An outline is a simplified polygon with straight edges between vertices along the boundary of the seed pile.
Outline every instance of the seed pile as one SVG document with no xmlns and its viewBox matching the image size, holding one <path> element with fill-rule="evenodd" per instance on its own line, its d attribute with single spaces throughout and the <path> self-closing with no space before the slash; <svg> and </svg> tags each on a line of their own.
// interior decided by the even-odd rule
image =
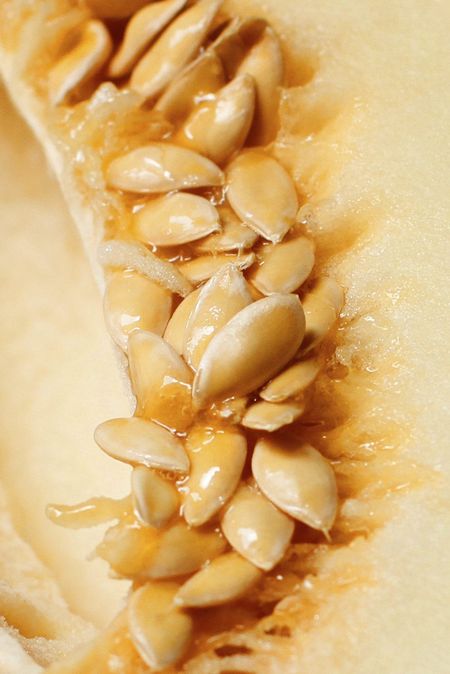
<svg viewBox="0 0 450 674">
<path fill-rule="evenodd" d="M 117 575 L 134 581 L 127 611 L 127 626 L 136 651 L 149 667 L 157 671 L 178 662 L 189 648 L 195 624 L 195 609 L 216 606 L 241 598 L 283 559 L 299 522 L 328 535 L 337 512 L 337 490 L 333 468 L 315 448 L 304 442 L 294 424 L 304 413 L 308 390 L 321 370 L 318 348 L 335 323 L 343 306 L 343 292 L 331 278 L 322 278 L 302 290 L 314 267 L 314 247 L 296 220 L 299 204 L 294 182 L 284 167 L 271 155 L 270 144 L 276 135 L 279 89 L 283 82 L 283 62 L 278 37 L 261 19 L 229 19 L 221 13 L 221 0 L 161 0 L 145 4 L 127 18 L 119 45 L 110 37 L 107 0 L 79 30 L 78 42 L 50 69 L 47 92 L 52 105 L 75 105 L 89 82 L 99 83 L 108 78 L 140 95 L 142 106 L 161 112 L 172 130 L 164 137 L 113 157 L 104 168 L 107 189 L 125 197 L 132 224 L 125 236 L 102 243 L 99 257 L 109 272 L 104 304 L 106 323 L 113 340 L 127 357 L 136 406 L 134 417 L 103 422 L 95 432 L 96 443 L 109 455 L 132 466 L 131 497 L 110 505 L 93 500 L 83 506 L 50 506 L 49 516 L 66 526 L 83 526 L 116 519 L 96 551 Z"/>
</svg>

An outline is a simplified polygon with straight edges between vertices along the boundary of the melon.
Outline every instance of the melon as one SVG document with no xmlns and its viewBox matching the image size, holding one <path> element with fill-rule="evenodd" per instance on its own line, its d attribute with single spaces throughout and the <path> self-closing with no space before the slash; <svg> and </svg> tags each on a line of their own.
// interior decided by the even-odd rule
<svg viewBox="0 0 450 674">
<path fill-rule="evenodd" d="M 336 279 L 345 292 L 345 302 L 326 375 L 315 386 L 311 426 L 315 444 L 332 462 L 338 478 L 340 510 L 330 539 L 300 530 L 291 554 L 261 591 L 242 604 L 202 615 L 203 637 L 178 671 L 201 673 L 261 672 L 361 674 L 446 673 L 450 667 L 446 638 L 450 627 L 450 591 L 445 575 L 450 562 L 450 463 L 446 439 L 450 374 L 446 349 L 449 335 L 446 218 L 450 208 L 446 148 L 449 141 L 447 67 L 449 8 L 417 2 L 333 3 L 329 0 L 227 1 L 226 11 L 244 16 L 264 15 L 281 38 L 290 87 L 282 93 L 274 155 L 294 179 L 302 203 L 299 216 L 305 233 L 315 241 L 317 269 Z M 72 503 L 100 495 L 121 499 L 129 490 L 129 469 L 98 452 L 91 438 L 96 423 L 129 413 L 129 395 L 102 326 L 101 303 L 74 228 L 38 146 L 3 96 L 1 102 L 4 169 L 0 181 L 4 226 L 2 301 L 4 319 L 1 356 L 2 378 L 2 542 L 0 612 L 4 617 L 1 639 L 0 672 L 26 674 L 50 666 L 53 673 L 101 671 L 84 655 L 109 623 L 102 648 L 111 648 L 123 622 L 121 611 L 129 583 L 109 577 L 106 562 L 87 559 L 102 536 L 100 529 L 60 530 L 44 517 L 47 502 Z M 39 22 L 17 29 L 15 13 L 27 4 L 8 0 L 1 9 L 1 68 L 10 96 L 34 130 L 58 176 L 98 281 L 103 284 L 95 248 L 104 233 L 68 172 L 36 90 L 26 79 L 27 43 Z M 130 671 L 148 671 L 132 655 Z M 77 22 L 76 11 L 66 14 L 67 22 Z"/>
</svg>

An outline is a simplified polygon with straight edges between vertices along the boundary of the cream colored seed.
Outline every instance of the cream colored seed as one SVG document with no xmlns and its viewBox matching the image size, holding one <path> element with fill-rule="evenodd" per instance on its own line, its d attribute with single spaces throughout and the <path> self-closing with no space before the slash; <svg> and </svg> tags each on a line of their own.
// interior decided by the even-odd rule
<svg viewBox="0 0 450 674">
<path fill-rule="evenodd" d="M 304 404 L 300 402 L 272 403 L 271 402 L 262 401 L 254 404 L 248 408 L 241 422 L 244 427 L 269 432 L 273 432 L 284 426 L 291 424 L 300 417 L 304 410 Z"/>
<path fill-rule="evenodd" d="M 282 402 L 290 398 L 294 398 L 299 395 L 314 381 L 320 370 L 320 364 L 314 359 L 309 359 L 295 364 L 288 368 L 269 383 L 264 388 L 260 393 L 260 397 L 264 400 L 270 402 Z"/>
<path fill-rule="evenodd" d="M 250 267 L 254 263 L 255 257 L 253 253 L 233 255 L 220 254 L 218 255 L 207 255 L 198 257 L 178 265 L 179 269 L 182 273 L 193 285 L 197 285 L 209 279 L 225 265 L 232 264 L 239 270 L 244 270 Z"/>
<path fill-rule="evenodd" d="M 107 61 L 112 49 L 112 40 L 102 21 L 88 20 L 84 26 L 78 42 L 74 48 L 59 60 L 49 73 L 48 85 L 50 99 L 53 105 L 62 104 L 77 87 L 97 73 Z"/>
<path fill-rule="evenodd" d="M 304 317 L 302 308 L 298 297 L 293 295 L 272 295 L 255 302 L 243 309 L 228 322 L 211 340 L 200 362 L 193 386 L 193 397 L 197 405 L 203 406 L 212 401 L 233 396 L 242 396 L 257 389 L 283 368 L 294 355 L 303 338 L 304 330 Z"/>
<path fill-rule="evenodd" d="M 147 583 L 132 594 L 128 607 L 128 625 L 132 641 L 142 659 L 154 671 L 158 671 L 174 665 L 183 655 L 189 646 L 193 632 L 193 619 L 174 605 L 174 598 L 179 588 L 177 584 L 168 582 L 160 583 Z"/>
<path fill-rule="evenodd" d="M 136 517 L 142 522 L 147 525 L 158 528 L 164 527 L 174 516 L 177 512 L 179 507 L 179 498 L 178 493 L 173 484 L 163 478 L 155 471 L 144 466 L 138 466 L 133 469 L 131 478 L 133 505 Z"/>
<path fill-rule="evenodd" d="M 167 430 L 150 421 L 135 417 L 114 419 L 104 422 L 97 427 L 94 437 L 100 448 L 114 458 L 128 463 L 142 465 L 149 467 L 181 473 L 186 473 L 189 469 L 189 460 L 181 442 Z"/>
<path fill-rule="evenodd" d="M 222 231 L 211 235 L 200 241 L 196 245 L 196 249 L 200 252 L 220 253 L 234 251 L 241 251 L 252 247 L 258 238 L 258 234 L 242 223 L 232 210 L 226 205 L 218 207 L 222 227 Z"/>
<path fill-rule="evenodd" d="M 226 541 L 219 531 L 208 529 L 192 528 L 183 522 L 179 522 L 168 529 L 162 530 L 155 540 L 154 548 L 147 562 L 143 575 L 148 578 L 155 579 L 171 578 L 194 573 L 205 564 L 221 554 L 226 547 Z"/>
<path fill-rule="evenodd" d="M 312 290 L 304 297 L 304 307 L 306 324 L 305 337 L 301 347 L 301 353 L 303 354 L 308 352 L 317 346 L 325 337 L 336 321 L 342 308 L 344 300 L 343 291 L 332 278 L 323 277 Z"/>
<path fill-rule="evenodd" d="M 294 185 L 290 176 L 277 161 L 259 150 L 249 150 L 240 154 L 229 166 L 226 178 L 228 186 L 227 198 L 231 206 L 242 221 L 266 239 L 274 243 L 280 242 L 294 223 L 298 205 L 298 201 Z"/>
<path fill-rule="evenodd" d="M 170 319 L 164 334 L 164 338 L 177 352 L 182 355 L 185 338 L 185 333 L 189 318 L 196 305 L 202 287 L 199 287 L 188 295 L 178 306 Z"/>
<path fill-rule="evenodd" d="M 196 104 L 225 85 L 226 80 L 221 60 L 212 52 L 205 52 L 185 68 L 168 86 L 156 104 L 155 109 L 163 113 L 168 120 L 175 124 L 180 122 L 188 116 Z"/>
<path fill-rule="evenodd" d="M 149 0 L 127 0 L 125 3 L 124 0 L 87 0 L 86 3 L 96 16 L 103 18 L 110 18 L 114 19 L 125 18 L 132 15 L 142 7 L 147 4 Z"/>
<path fill-rule="evenodd" d="M 129 73 L 136 62 L 143 52 L 160 31 L 164 29 L 167 25 L 185 5 L 187 0 L 163 0 L 143 7 L 135 13 L 127 25 L 122 43 L 119 49 L 110 63 L 108 73 L 110 77 L 120 77 Z"/>
<path fill-rule="evenodd" d="M 192 421 L 191 387 L 193 376 L 192 372 L 177 352 L 162 338 L 154 333 L 139 331 L 129 337 L 128 353 L 131 383 L 137 400 L 137 414 L 162 424 L 170 429 L 180 432 L 185 431 Z"/>
<path fill-rule="evenodd" d="M 200 0 L 175 19 L 172 23 L 136 66 L 132 74 L 130 82 L 131 87 L 147 98 L 156 97 L 196 54 L 201 46 L 220 6 L 222 0 Z"/>
<path fill-rule="evenodd" d="M 186 327 L 183 354 L 187 362 L 194 369 L 196 370 L 206 348 L 215 334 L 237 313 L 242 309 L 252 303 L 252 298 L 248 290 L 248 286 L 241 272 L 233 265 L 225 265 L 203 286 L 195 307 L 190 316 Z"/>
<path fill-rule="evenodd" d="M 98 251 L 98 260 L 103 266 L 115 268 L 123 268 L 136 271 L 162 287 L 185 298 L 191 291 L 192 287 L 190 283 L 172 263 L 160 259 L 152 253 L 140 242 L 130 241 L 109 240 L 100 244 Z"/>
<path fill-rule="evenodd" d="M 235 75 L 239 64 L 243 59 L 247 51 L 247 44 L 249 40 L 252 41 L 263 31 L 267 24 L 263 19 L 255 18 L 252 17 L 248 18 L 235 17 L 228 24 L 208 49 L 218 55 L 224 65 L 227 75 L 231 79 Z"/>
<path fill-rule="evenodd" d="M 190 460 L 191 468 L 188 479 L 183 485 L 184 496 L 183 503 L 183 513 L 188 525 L 199 526 L 210 520 L 230 498 L 238 485 L 246 457 L 246 437 L 235 429 L 214 429 L 201 426 L 193 429 L 187 438 L 186 449 Z"/>
<path fill-rule="evenodd" d="M 148 244 L 156 246 L 177 246 L 192 242 L 214 232 L 220 231 L 219 215 L 215 207 L 205 198 L 192 194 L 180 192 L 175 192 L 149 201 L 134 215 L 134 230 L 138 238 Z"/>
<path fill-rule="evenodd" d="M 277 131 L 278 119 L 279 91 L 283 81 L 284 70 L 282 53 L 278 38 L 272 28 L 268 26 L 260 39 L 244 59 L 237 70 L 238 74 L 248 74 L 252 76 L 256 85 L 256 112 L 254 124 L 250 134 L 251 142 L 256 145 L 265 145 L 274 139 Z"/>
<path fill-rule="evenodd" d="M 259 440 L 256 445 L 252 461 L 253 474 L 260 488 L 275 505 L 296 519 L 327 534 L 335 519 L 337 510 L 337 489 L 334 471 L 329 463 L 318 451 L 308 444 L 299 444 L 297 440 L 290 440 L 273 437 Z"/>
<path fill-rule="evenodd" d="M 175 605 L 186 607 L 206 607 L 220 605 L 238 599 L 246 593 L 261 579 L 263 574 L 259 569 L 235 552 L 231 552 L 216 558 L 207 566 L 184 583 L 177 593 L 174 601 Z"/>
<path fill-rule="evenodd" d="M 255 104 L 255 88 L 252 76 L 244 75 L 234 79 L 217 93 L 215 97 L 200 104 L 191 114 L 176 137 L 180 143 L 206 156 L 219 165 L 226 161 L 241 148 L 244 143 L 253 119 Z"/>
<path fill-rule="evenodd" d="M 314 244 L 305 237 L 299 237 L 276 244 L 264 244 L 257 253 L 258 266 L 249 274 L 249 279 L 263 295 L 269 295 L 276 292 L 287 293 L 296 291 L 304 282 L 310 274 L 314 265 Z"/>
<path fill-rule="evenodd" d="M 276 508 L 272 504 L 266 497 L 247 485 L 243 485 L 238 490 L 227 507 L 222 519 L 222 530 L 225 536 L 234 549 L 252 564 L 265 571 L 270 571 L 282 558 L 288 546 L 294 531 L 294 524 L 292 520 Z"/>
<path fill-rule="evenodd" d="M 129 335 L 138 329 L 147 330 L 160 335 L 164 332 L 170 317 L 172 305 L 172 293 L 153 282 L 144 276 L 132 271 L 121 271 L 115 273 L 109 281 L 106 288 L 104 299 L 104 312 L 106 325 L 111 336 L 117 345 L 126 352 Z"/>
<path fill-rule="evenodd" d="M 191 150 L 168 143 L 157 142 L 141 147 L 115 159 L 109 165 L 107 171 L 107 182 L 109 187 L 137 193 L 152 193 L 167 192 L 178 189 L 189 189 L 206 186 L 217 186 L 223 184 L 223 175 L 219 168 L 208 159 Z"/>
</svg>

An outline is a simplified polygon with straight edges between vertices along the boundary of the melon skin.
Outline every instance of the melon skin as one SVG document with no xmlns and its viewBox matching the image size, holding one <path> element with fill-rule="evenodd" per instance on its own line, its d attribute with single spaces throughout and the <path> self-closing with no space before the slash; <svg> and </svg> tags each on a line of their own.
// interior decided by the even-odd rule
<svg viewBox="0 0 450 674">
<path fill-rule="evenodd" d="M 271 20 L 290 46 L 298 49 L 290 67 L 305 84 L 284 103 L 285 111 L 303 111 L 294 125 L 287 114 L 278 153 L 283 162 L 293 170 L 308 201 L 303 217 L 310 232 L 316 236 L 324 265 L 346 288 L 345 324 L 339 336 L 338 357 L 350 373 L 346 379 L 337 381 L 332 392 L 351 413 L 344 428 L 333 436 L 335 457 L 347 454 L 370 460 L 371 472 L 365 495 L 344 504 L 344 521 L 361 514 L 365 528 L 359 536 L 318 553 L 309 580 L 289 608 L 294 616 L 290 640 L 273 640 L 271 656 L 258 656 L 260 671 L 353 674 L 448 673 L 450 666 L 447 641 L 450 624 L 449 589 L 446 577 L 450 559 L 449 458 L 446 439 L 449 391 L 448 341 L 447 220 L 450 203 L 446 149 L 449 144 L 447 58 L 442 58 L 449 50 L 446 30 L 450 9 L 416 2 L 351 2 L 272 0 L 265 3 Z M 250 668 L 252 655 L 230 657 L 226 667 Z M 201 657 L 187 666 L 187 672 L 208 672 L 208 659 Z M 236 10 L 254 15 L 259 6 L 256 2 L 234 3 Z M 294 141 L 295 152 L 285 149 Z"/>
</svg>

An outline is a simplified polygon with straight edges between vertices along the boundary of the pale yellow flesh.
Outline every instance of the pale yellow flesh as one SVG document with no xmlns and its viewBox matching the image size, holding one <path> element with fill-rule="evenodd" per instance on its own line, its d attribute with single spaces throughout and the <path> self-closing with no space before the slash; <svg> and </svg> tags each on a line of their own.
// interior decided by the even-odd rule
<svg viewBox="0 0 450 674">
<path fill-rule="evenodd" d="M 448 70 L 450 7 L 418 2 L 327 0 L 269 0 L 265 5 L 287 44 L 298 46 L 297 77 L 300 82 L 316 66 L 319 74 L 300 91 L 296 105 L 298 120 L 295 154 L 284 154 L 308 197 L 312 233 L 341 231 L 346 240 L 353 231 L 362 234 L 353 248 L 329 267 L 347 290 L 347 316 L 355 317 L 339 355 L 346 363 L 357 349 L 363 364 L 376 371 L 363 379 L 372 388 L 349 392 L 355 433 L 393 421 L 404 429 L 403 458 L 417 463 L 425 485 L 400 498 L 398 515 L 367 541 L 327 557 L 327 568 L 349 583 L 345 589 L 332 585 L 317 606 L 316 620 L 300 625 L 293 651 L 281 650 L 264 665 L 264 672 L 352 674 L 447 674 L 449 668 L 450 590 L 447 580 L 450 561 L 450 463 L 446 406 L 450 397 L 448 353 L 448 215 L 450 211 L 448 152 L 450 141 Z M 113 363 L 101 337 L 100 320 L 86 266 L 67 268 L 63 243 L 58 250 L 57 273 L 39 289 L 36 274 L 25 276 L 25 255 L 17 253 L 18 230 L 5 229 L 4 270 L 21 289 L 3 309 L 5 350 L 6 392 L 1 421 L 5 430 L 3 462 L 11 471 L 20 464 L 28 478 L 26 484 L 6 471 L 15 513 L 26 512 L 20 530 L 60 575 L 63 591 L 75 609 L 86 609 L 98 578 L 91 562 L 89 576 L 76 561 L 91 549 L 96 533 L 63 532 L 44 522 L 39 504 L 48 500 L 69 502 L 99 493 L 112 493 L 113 477 L 121 468 L 95 450 L 89 436 L 98 420 L 126 413 L 114 376 Z M 32 245 L 26 254 L 40 261 L 50 217 L 47 213 L 39 229 L 25 204 L 24 189 L 43 179 L 41 169 L 25 184 L 24 160 L 15 155 L 9 164 L 12 175 L 2 174 L 7 195 L 17 194 L 17 220 Z M 17 339 L 29 312 L 28 297 L 20 298 L 26 289 L 47 306 L 54 325 L 65 324 L 58 345 L 66 358 L 53 349 L 59 333 L 54 328 L 41 343 L 48 361 L 33 352 L 26 369 L 23 365 L 28 348 L 18 352 Z M 83 318 L 84 338 L 75 347 L 75 323 L 55 308 L 66 278 L 67 292 Z M 58 393 L 46 404 L 29 403 L 33 383 L 25 378 L 33 368 Z M 71 231 L 58 220 L 48 241 L 49 251 Z M 239 13 L 257 14 L 261 3 L 234 0 Z M 105 592 L 94 603 L 99 615 L 110 614 Z M 26 138 L 12 139 L 3 114 L 4 141 L 11 148 Z M 62 581 L 66 578 L 85 579 L 82 590 Z M 61 418 L 58 434 L 50 431 L 54 412 Z M 86 379 L 73 357 L 86 358 Z M 80 456 L 88 457 L 83 472 L 73 467 Z M 52 470 L 56 452 L 67 459 Z M 28 405 L 26 427 L 17 414 Z M 59 368 L 50 370 L 51 353 Z M 439 474 L 432 480 L 431 468 Z"/>
<path fill-rule="evenodd" d="M 85 558 L 98 542 L 100 531 L 96 529 L 77 532 L 75 536 L 51 523 L 44 515 L 47 502 L 72 503 L 96 495 L 123 496 L 129 488 L 128 469 L 99 452 L 92 438 L 93 429 L 97 423 L 111 416 L 128 413 L 129 407 L 117 369 L 112 347 L 103 327 L 101 299 L 92 279 L 75 228 L 71 222 L 40 150 L 24 124 L 16 115 L 2 91 L 0 102 L 1 127 L 0 144 L 3 168 L 0 178 L 0 216 L 2 224 L 0 303 L 2 310 L 0 357 L 0 426 L 1 430 L 0 471 L 18 531 L 54 573 L 64 596 L 74 610 L 93 623 L 105 624 L 125 593 L 127 584 L 107 579 L 107 565 L 99 561 L 89 562 Z M 92 592 L 98 599 L 91 602 Z"/>
</svg>

